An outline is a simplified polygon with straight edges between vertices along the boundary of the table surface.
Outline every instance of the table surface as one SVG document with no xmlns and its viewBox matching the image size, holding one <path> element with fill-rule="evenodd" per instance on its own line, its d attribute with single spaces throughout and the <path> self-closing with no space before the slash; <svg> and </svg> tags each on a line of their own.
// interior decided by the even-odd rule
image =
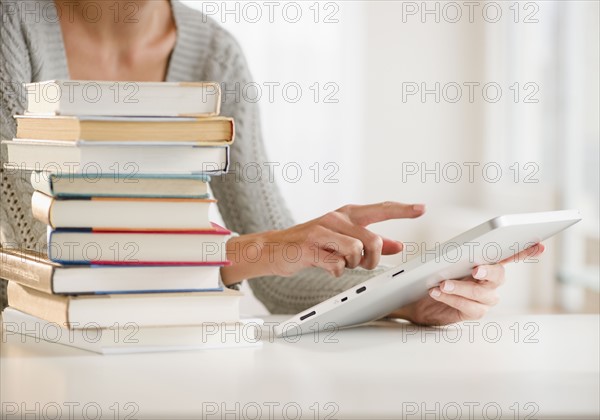
<svg viewBox="0 0 600 420">
<path fill-rule="evenodd" d="M 37 418 L 52 418 L 62 412 L 62 418 L 94 418 L 101 412 L 101 418 L 204 418 L 208 419 L 237 418 L 371 418 L 419 419 L 476 418 L 599 418 L 600 382 L 599 315 L 522 315 L 490 318 L 443 328 L 423 328 L 402 322 L 382 321 L 370 325 L 334 332 L 313 334 L 291 339 L 275 339 L 265 331 L 259 347 L 167 353 L 137 354 L 104 356 L 52 343 L 23 340 L 17 335 L 6 336 L 0 347 L 0 395 L 5 418 L 17 418 L 27 410 L 38 413 Z M 285 318 L 266 317 L 267 322 L 277 322 Z"/>
</svg>

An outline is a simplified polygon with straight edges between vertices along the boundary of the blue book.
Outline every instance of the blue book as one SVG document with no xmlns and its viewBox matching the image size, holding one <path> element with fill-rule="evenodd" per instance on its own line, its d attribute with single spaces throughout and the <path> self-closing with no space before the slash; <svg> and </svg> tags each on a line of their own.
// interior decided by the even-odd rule
<svg viewBox="0 0 600 420">
<path fill-rule="evenodd" d="M 189 198 L 204 199 L 209 197 L 208 184 L 210 180 L 209 176 L 200 174 L 183 174 L 179 175 L 163 174 L 113 174 L 109 173 L 89 175 L 85 174 L 38 172 L 34 171 L 31 175 L 31 184 L 33 188 L 49 196 L 60 198 L 113 197 L 167 198 Z"/>
</svg>

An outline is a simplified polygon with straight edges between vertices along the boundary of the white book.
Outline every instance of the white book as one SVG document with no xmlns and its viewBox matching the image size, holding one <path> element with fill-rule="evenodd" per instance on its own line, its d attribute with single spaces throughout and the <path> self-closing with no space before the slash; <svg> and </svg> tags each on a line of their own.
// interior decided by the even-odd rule
<svg viewBox="0 0 600 420">
<path fill-rule="evenodd" d="M 213 82 L 133 82 L 66 80 L 51 80 L 42 82 L 25 84 L 28 102 L 27 113 L 54 115 L 67 115 L 74 116 L 83 115 L 106 116 L 216 116 L 220 110 L 221 97 L 220 84 Z"/>
<path fill-rule="evenodd" d="M 85 294 L 89 293 L 102 294 L 160 292 L 201 291 L 220 291 L 224 289 L 220 284 L 220 265 L 188 266 L 184 265 L 146 266 L 137 265 L 131 266 L 89 266 L 67 265 L 55 267 L 52 280 L 53 292 L 57 294 Z"/>
<path fill-rule="evenodd" d="M 29 170 L 63 174 L 84 174 L 90 179 L 106 174 L 124 178 L 133 178 L 140 174 L 203 174 L 218 175 L 226 172 L 229 164 L 229 146 L 214 146 L 210 147 L 177 145 L 166 143 L 157 143 L 150 145 L 80 143 L 24 139 L 2 140 L 7 147 L 8 159 L 5 165 L 7 171 Z"/>
<path fill-rule="evenodd" d="M 115 229 L 132 231 L 141 230 L 191 230 L 212 229 L 209 219 L 209 207 L 216 201 L 211 199 L 115 197 L 95 197 L 60 199 L 49 196 L 36 190 L 32 197 L 32 211 L 34 218 L 54 228 L 76 228 Z"/>
<path fill-rule="evenodd" d="M 63 229 L 53 230 L 49 227 L 47 244 L 48 258 L 55 262 L 66 264 L 78 263 L 117 264 L 132 265 L 154 263 L 160 264 L 211 263 L 221 263 L 227 261 L 226 252 L 226 243 L 231 235 L 230 231 L 213 223 L 214 228 L 209 230 L 177 231 L 148 230 L 144 231 L 124 231 L 81 229 Z"/>
<path fill-rule="evenodd" d="M 237 347 L 255 347 L 261 345 L 261 331 L 263 319 L 246 319 L 233 323 L 218 323 L 212 322 L 190 326 L 138 327 L 134 324 L 122 325 L 117 328 L 94 328 L 71 330 L 57 323 L 50 322 L 9 307 L 2 312 L 3 341 L 37 343 L 44 341 L 73 347 L 105 355 L 116 354 L 158 352 L 215 349 Z"/>
</svg>

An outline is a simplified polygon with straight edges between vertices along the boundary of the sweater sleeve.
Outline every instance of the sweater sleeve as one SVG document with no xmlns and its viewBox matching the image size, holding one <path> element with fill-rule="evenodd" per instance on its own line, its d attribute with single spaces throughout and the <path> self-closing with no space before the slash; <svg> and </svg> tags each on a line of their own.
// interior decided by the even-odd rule
<svg viewBox="0 0 600 420">
<path fill-rule="evenodd" d="M 234 118 L 236 125 L 236 139 L 231 149 L 231 173 L 220 177 L 213 177 L 211 187 L 217 200 L 220 212 L 228 228 L 242 234 L 285 228 L 292 226 L 294 222 L 276 183 L 267 176 L 244 176 L 255 167 L 266 168 L 264 163 L 268 161 L 263 142 L 258 104 L 243 99 L 244 86 L 253 82 L 247 64 L 240 47 L 232 37 L 222 29 L 217 29 L 211 51 L 221 65 L 222 74 L 210 71 L 206 74 L 214 74 L 221 80 L 223 97 L 222 114 Z M 346 271 L 345 275 L 340 278 L 334 278 L 322 269 L 306 269 L 297 275 L 287 278 L 273 276 L 251 279 L 249 283 L 256 297 L 273 313 L 296 313 L 327 299 L 379 273 L 381 269 L 370 271 L 359 269 Z"/>
<path fill-rule="evenodd" d="M 26 100 L 23 83 L 31 81 L 32 75 L 31 65 L 29 57 L 29 50 L 21 23 L 14 14 L 6 13 L 7 4 L 2 2 L 2 15 L 0 59 L 0 140 L 10 140 L 15 136 L 16 127 L 13 115 L 23 112 Z M 7 161 L 7 153 L 6 146 L 2 145 L 0 149 L 0 247 L 33 247 L 37 240 L 32 224 L 30 207 L 31 193 L 31 187 L 26 179 L 27 175 L 13 169 L 5 169 L 4 166 Z M 6 305 L 6 282 L 0 279 L 0 309 Z"/>
</svg>

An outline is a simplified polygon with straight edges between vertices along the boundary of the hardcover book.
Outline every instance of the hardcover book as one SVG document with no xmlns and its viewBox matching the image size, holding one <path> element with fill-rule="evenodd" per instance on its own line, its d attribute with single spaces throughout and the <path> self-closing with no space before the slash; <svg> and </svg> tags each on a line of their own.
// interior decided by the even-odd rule
<svg viewBox="0 0 600 420">
<path fill-rule="evenodd" d="M 159 198 L 208 198 L 208 184 L 210 180 L 209 176 L 203 175 L 133 174 L 53 174 L 49 172 L 40 172 L 32 171 L 30 182 L 33 188 L 49 196 L 60 198 L 101 197 L 136 197 Z"/>
<path fill-rule="evenodd" d="M 136 231 L 153 230 L 209 230 L 214 228 L 209 220 L 209 206 L 217 200 L 209 199 L 173 198 L 160 198 L 100 197 L 57 199 L 35 190 L 32 196 L 32 211 L 34 218 L 55 229 L 60 228 L 91 228 L 95 229 Z"/>
<path fill-rule="evenodd" d="M 231 144 L 234 139 L 234 124 L 233 119 L 225 117 L 195 118 L 172 117 L 168 118 L 150 117 L 121 117 L 61 116 L 15 115 L 17 126 L 16 138 L 29 139 L 44 140 L 50 142 L 57 140 L 68 141 L 76 143 L 80 141 L 93 142 L 134 142 L 149 143 L 153 142 L 176 143 L 187 143 L 199 145 Z"/>
<path fill-rule="evenodd" d="M 219 114 L 221 101 L 220 84 L 212 82 L 182 82 L 178 83 L 168 82 L 129 82 L 107 81 L 55 80 L 25 84 L 27 95 L 27 113 L 61 115 L 131 116 L 214 116 Z"/>
<path fill-rule="evenodd" d="M 155 292 L 208 291 L 224 290 L 220 280 L 220 268 L 228 262 L 187 265 L 182 264 L 166 265 L 63 265 L 50 261 L 45 254 L 28 250 L 0 248 L 0 278 L 50 294 L 103 294 Z"/>
<path fill-rule="evenodd" d="M 220 146 L 208 147 L 165 144 L 165 143 L 148 145 L 80 143 L 66 142 L 50 142 L 41 140 L 21 139 L 1 141 L 7 146 L 8 158 L 5 166 L 8 171 L 25 170 L 42 171 L 54 174 L 83 174 L 90 176 L 116 174 L 120 177 L 133 177 L 139 174 L 199 174 L 216 175 L 225 173 L 229 166 L 229 146 Z"/>
<path fill-rule="evenodd" d="M 121 231 L 86 229 L 67 229 L 49 230 L 48 245 L 48 256 L 52 261 L 65 264 L 115 264 L 119 265 L 158 264 L 220 263 L 226 260 L 226 252 L 225 245 L 232 232 L 213 223 L 213 228 L 209 230 L 177 231 Z"/>
<path fill-rule="evenodd" d="M 208 322 L 223 322 L 227 323 L 239 321 L 239 301 L 242 295 L 240 292 L 230 289 L 214 292 L 151 293 L 88 295 L 71 295 L 67 296 L 47 294 L 10 281 L 7 288 L 9 306 L 25 313 L 62 326 L 69 329 L 96 328 L 109 328 L 115 324 L 122 325 L 132 323 L 138 326 L 198 325 Z"/>
</svg>

